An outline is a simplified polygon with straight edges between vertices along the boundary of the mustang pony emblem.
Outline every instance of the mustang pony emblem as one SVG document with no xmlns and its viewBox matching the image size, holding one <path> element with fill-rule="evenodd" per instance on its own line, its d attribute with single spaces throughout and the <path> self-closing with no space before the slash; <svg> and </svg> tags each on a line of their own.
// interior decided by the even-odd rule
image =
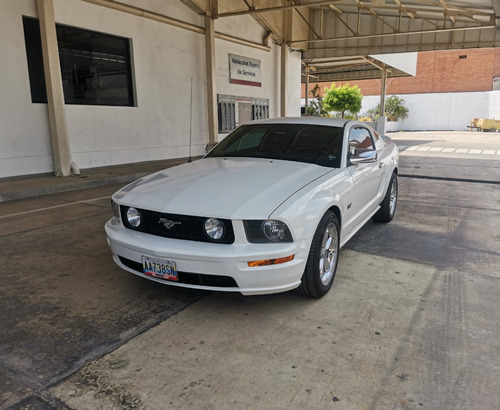
<svg viewBox="0 0 500 410">
<path fill-rule="evenodd" d="M 165 218 L 160 218 L 159 221 L 160 224 L 163 224 L 166 229 L 170 229 L 174 226 L 178 224 L 181 224 L 181 222 L 176 221 L 172 221 Z"/>
</svg>

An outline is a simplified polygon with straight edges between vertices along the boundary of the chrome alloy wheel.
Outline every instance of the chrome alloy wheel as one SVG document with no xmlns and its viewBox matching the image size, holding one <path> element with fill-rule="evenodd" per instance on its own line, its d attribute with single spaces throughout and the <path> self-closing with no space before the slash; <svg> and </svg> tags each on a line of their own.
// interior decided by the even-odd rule
<svg viewBox="0 0 500 410">
<path fill-rule="evenodd" d="M 395 212 L 397 200 L 397 194 L 398 188 L 396 179 L 394 179 L 391 186 L 389 207 L 390 213 L 392 216 Z"/>
<path fill-rule="evenodd" d="M 338 229 L 336 223 L 330 223 L 326 229 L 321 244 L 319 260 L 319 267 L 320 279 L 323 285 L 328 285 L 333 278 L 337 261 L 339 248 L 338 239 Z"/>
</svg>

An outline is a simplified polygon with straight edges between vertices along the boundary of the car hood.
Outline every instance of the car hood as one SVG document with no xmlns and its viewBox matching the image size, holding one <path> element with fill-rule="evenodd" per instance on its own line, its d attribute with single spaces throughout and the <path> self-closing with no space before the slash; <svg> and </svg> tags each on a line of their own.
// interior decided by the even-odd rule
<svg viewBox="0 0 500 410">
<path fill-rule="evenodd" d="M 168 213 L 235 219 L 265 219 L 286 199 L 309 183 L 329 172 L 338 172 L 338 170 L 305 163 L 264 159 L 234 158 L 205 158 L 200 160 L 169 168 L 133 182 L 116 193 L 113 198 L 121 204 Z"/>
</svg>

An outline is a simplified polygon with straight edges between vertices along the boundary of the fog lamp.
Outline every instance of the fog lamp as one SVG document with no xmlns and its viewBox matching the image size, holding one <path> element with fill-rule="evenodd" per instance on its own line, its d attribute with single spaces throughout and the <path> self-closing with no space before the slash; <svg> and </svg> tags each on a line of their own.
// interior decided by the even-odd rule
<svg viewBox="0 0 500 410">
<path fill-rule="evenodd" d="M 141 215 L 139 211 L 135 208 L 131 207 L 127 209 L 127 220 L 129 224 L 133 227 L 137 227 L 140 225 L 141 221 Z"/>
<path fill-rule="evenodd" d="M 220 240 L 224 235 L 224 224 L 220 221 L 217 219 L 213 218 L 209 218 L 205 221 L 204 226 L 204 228 L 207 236 L 211 239 L 216 240 Z"/>
</svg>

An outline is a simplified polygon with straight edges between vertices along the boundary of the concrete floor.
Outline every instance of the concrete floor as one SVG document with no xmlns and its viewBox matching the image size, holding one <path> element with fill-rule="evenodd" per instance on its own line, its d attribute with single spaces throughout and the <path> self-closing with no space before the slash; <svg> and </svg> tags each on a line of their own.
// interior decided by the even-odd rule
<svg viewBox="0 0 500 410">
<path fill-rule="evenodd" d="M 389 224 L 368 223 L 342 250 L 337 276 L 330 294 L 319 300 L 311 300 L 292 293 L 253 297 L 170 288 L 136 277 L 113 266 L 102 226 L 109 217 L 109 196 L 119 185 L 82 190 L 0 204 L 0 409 L 257 409 L 325 409 L 497 409 L 500 398 L 500 294 L 500 135 L 473 133 L 399 133 L 393 136 L 402 149 L 399 205 L 395 219 Z"/>
</svg>

